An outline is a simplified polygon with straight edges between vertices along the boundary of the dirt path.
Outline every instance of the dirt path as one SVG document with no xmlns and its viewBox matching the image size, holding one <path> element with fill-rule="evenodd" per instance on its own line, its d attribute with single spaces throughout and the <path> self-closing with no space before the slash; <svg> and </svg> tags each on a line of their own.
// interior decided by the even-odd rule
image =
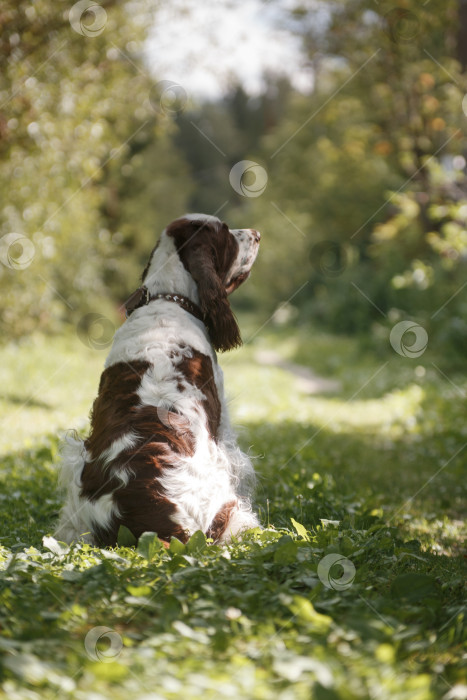
<svg viewBox="0 0 467 700">
<path fill-rule="evenodd" d="M 302 392 L 310 394 L 329 393 L 338 392 L 341 388 L 341 384 L 339 381 L 325 378 L 316 374 L 307 367 L 283 360 L 279 354 L 272 350 L 262 350 L 255 353 L 255 358 L 259 364 L 278 367 L 290 373 L 296 377 L 298 387 Z"/>
</svg>

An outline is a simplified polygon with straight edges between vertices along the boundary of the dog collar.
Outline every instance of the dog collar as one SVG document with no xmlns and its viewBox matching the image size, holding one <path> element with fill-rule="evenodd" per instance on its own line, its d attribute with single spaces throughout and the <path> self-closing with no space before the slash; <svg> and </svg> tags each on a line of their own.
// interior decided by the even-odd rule
<svg viewBox="0 0 467 700">
<path fill-rule="evenodd" d="M 199 307 L 188 298 L 180 294 L 164 293 L 158 293 L 151 296 L 147 287 L 143 286 L 135 291 L 128 299 L 125 303 L 126 315 L 128 319 L 133 311 L 154 301 L 160 299 L 176 303 L 182 308 L 200 320 L 204 322 L 204 315 Z"/>
</svg>

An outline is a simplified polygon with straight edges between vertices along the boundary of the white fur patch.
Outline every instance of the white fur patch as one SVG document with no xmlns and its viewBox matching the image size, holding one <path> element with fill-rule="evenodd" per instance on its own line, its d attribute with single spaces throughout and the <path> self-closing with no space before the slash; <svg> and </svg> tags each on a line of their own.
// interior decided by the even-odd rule
<svg viewBox="0 0 467 700">
<path fill-rule="evenodd" d="M 231 541 L 232 537 L 237 536 L 246 530 L 254 528 L 259 526 L 259 522 L 257 517 L 247 506 L 243 511 L 241 507 L 234 509 L 230 517 L 227 527 L 219 539 L 220 543 L 226 543 Z"/>
<path fill-rule="evenodd" d="M 232 265 L 228 275 L 228 280 L 230 281 L 242 274 L 249 272 L 256 258 L 259 247 L 252 229 L 236 229 L 231 231 L 231 233 L 235 238 L 239 246 L 239 250 L 236 258 Z"/>
<path fill-rule="evenodd" d="M 80 497 L 81 483 L 81 474 L 87 458 L 84 442 L 77 437 L 67 436 L 62 451 L 62 466 L 60 478 L 61 485 L 67 485 L 67 500 L 61 513 L 60 520 L 54 535 L 56 539 L 69 543 L 73 541 L 81 540 L 93 544 L 93 539 L 91 531 L 93 523 L 106 527 L 111 522 L 112 516 L 119 514 L 110 494 L 106 494 L 93 502 Z"/>
<path fill-rule="evenodd" d="M 131 431 L 113 441 L 111 445 L 99 455 L 94 458 L 99 460 L 99 466 L 104 468 L 118 456 L 122 452 L 136 446 L 140 439 L 135 433 Z M 91 453 L 89 456 L 89 461 L 93 461 Z"/>
</svg>

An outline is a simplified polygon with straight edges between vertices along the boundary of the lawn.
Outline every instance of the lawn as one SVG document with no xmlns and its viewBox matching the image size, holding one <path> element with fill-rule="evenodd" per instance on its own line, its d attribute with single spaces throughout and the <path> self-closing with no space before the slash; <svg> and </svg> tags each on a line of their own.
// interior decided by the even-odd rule
<svg viewBox="0 0 467 700">
<path fill-rule="evenodd" d="M 60 501 L 57 483 L 60 435 L 72 427 L 84 432 L 106 351 L 85 347 L 77 336 L 58 339 L 37 338 L 0 350 L 1 399 L 0 472 L 0 687 L 8 698 L 138 698 L 142 699 L 209 698 L 352 700 L 452 700 L 467 698 L 464 638 L 465 601 L 462 509 L 466 495 L 467 430 L 465 422 L 466 375 L 446 358 L 432 356 L 429 349 L 418 359 L 401 358 L 381 337 L 373 343 L 329 335 L 307 327 L 264 326 L 246 317 L 242 323 L 246 346 L 222 358 L 234 422 L 239 426 L 240 441 L 254 458 L 258 476 L 257 504 L 264 527 L 227 547 L 211 546 L 199 532 L 185 546 L 174 539 L 167 551 L 153 534 L 143 536 L 137 546 L 103 550 L 79 544 L 69 548 L 51 538 Z M 328 391 L 314 390 L 304 367 L 337 384 Z"/>
</svg>

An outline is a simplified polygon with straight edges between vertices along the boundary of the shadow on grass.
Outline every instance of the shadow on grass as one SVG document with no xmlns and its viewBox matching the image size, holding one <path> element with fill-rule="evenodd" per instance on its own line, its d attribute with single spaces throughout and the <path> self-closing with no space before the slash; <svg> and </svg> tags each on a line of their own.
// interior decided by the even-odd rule
<svg viewBox="0 0 467 700">
<path fill-rule="evenodd" d="M 271 523 L 275 526 L 290 528 L 291 516 L 307 527 L 315 527 L 322 519 L 339 520 L 354 508 L 365 509 L 370 514 L 381 508 L 386 520 L 392 524 L 401 524 L 412 534 L 415 520 L 424 529 L 428 543 L 431 522 L 444 551 L 456 547 L 458 531 L 447 522 L 461 520 L 467 488 L 462 475 L 467 455 L 462 449 L 466 437 L 455 432 L 443 431 L 435 435 L 412 434 L 396 438 L 383 437 L 378 432 L 362 431 L 335 432 L 307 423 L 289 421 L 280 423 L 250 423 L 241 436 L 241 444 L 254 455 L 262 455 L 253 461 L 258 474 L 257 501 L 263 524 Z M 62 498 L 57 485 L 59 457 L 57 436 L 50 436 L 38 447 L 9 453 L 0 459 L 0 499 L 1 521 L 0 542 L 6 546 L 39 545 L 44 534 L 53 531 Z"/>
<path fill-rule="evenodd" d="M 57 487 L 58 439 L 54 436 L 44 439 L 42 444 L 32 449 L 23 449 L 3 455 L 0 459 L 0 509 L 1 515 L 0 544 L 18 550 L 24 547 L 41 545 L 43 536 L 53 530 L 56 516 L 60 507 L 60 495 Z"/>
<path fill-rule="evenodd" d="M 21 395 L 9 393 L 7 394 L 0 395 L 0 400 L 13 405 L 17 405 L 22 407 L 27 405 L 27 406 L 35 408 L 40 408 L 50 410 L 54 408 L 52 404 L 25 395 Z"/>
<path fill-rule="evenodd" d="M 260 456 L 254 461 L 258 477 L 257 502 L 262 512 L 262 519 L 275 525 L 289 527 L 291 516 L 307 527 L 315 527 L 323 519 L 339 520 L 358 505 L 369 513 L 381 509 L 390 525 L 400 525 L 413 534 L 416 521 L 425 532 L 428 543 L 431 521 L 444 550 L 459 547 L 458 537 L 467 491 L 464 475 L 467 452 L 464 436 L 453 432 L 443 432 L 434 436 L 410 435 L 394 438 L 384 437 L 377 432 L 345 432 L 337 433 L 308 424 L 285 422 L 281 424 L 249 424 L 241 439 L 244 448 L 251 446 L 251 454 Z M 440 527 L 445 520 L 446 528 Z"/>
</svg>

